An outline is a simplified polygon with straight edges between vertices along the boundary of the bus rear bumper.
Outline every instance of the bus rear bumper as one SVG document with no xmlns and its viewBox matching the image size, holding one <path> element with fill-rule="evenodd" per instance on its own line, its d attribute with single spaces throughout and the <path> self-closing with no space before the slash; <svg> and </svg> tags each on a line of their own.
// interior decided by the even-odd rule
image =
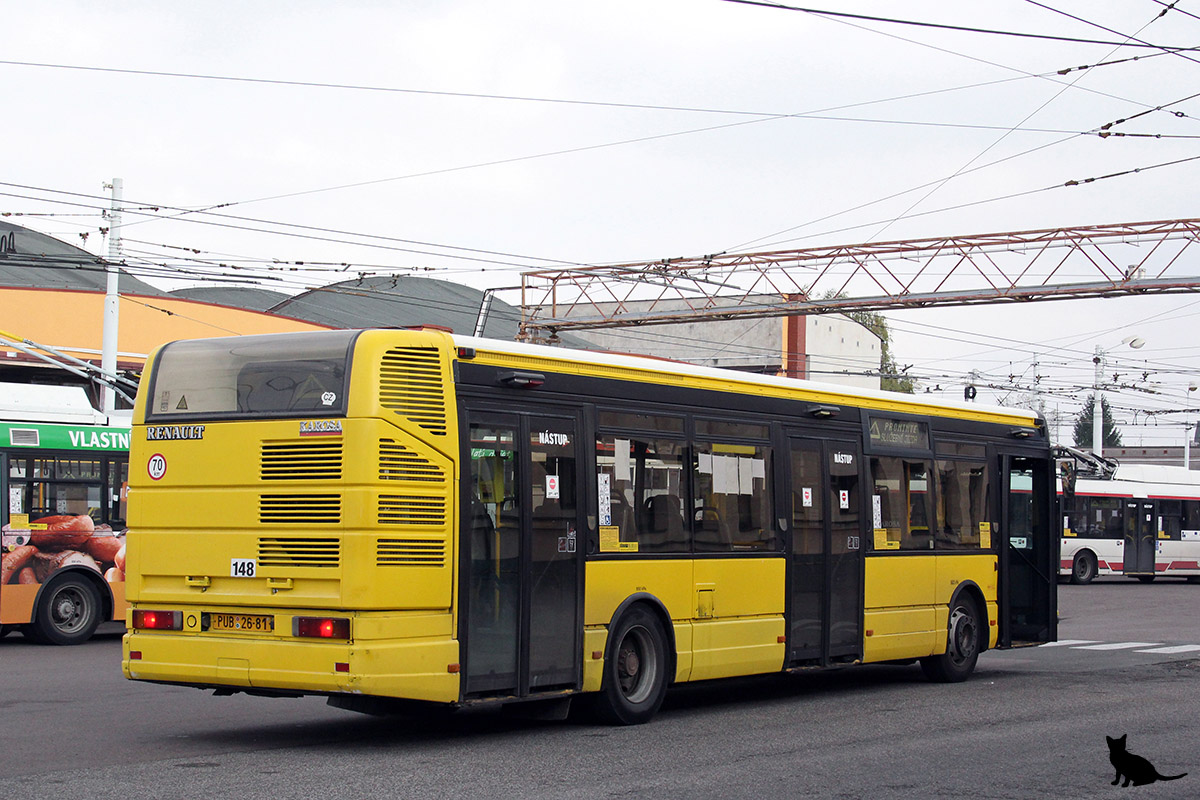
<svg viewBox="0 0 1200 800">
<path fill-rule="evenodd" d="M 283 693 L 372 695 L 450 704 L 459 700 L 459 644 L 453 639 L 412 641 L 321 642 L 131 630 L 124 636 L 122 670 L 128 679 L 208 687 L 225 687 Z"/>
</svg>

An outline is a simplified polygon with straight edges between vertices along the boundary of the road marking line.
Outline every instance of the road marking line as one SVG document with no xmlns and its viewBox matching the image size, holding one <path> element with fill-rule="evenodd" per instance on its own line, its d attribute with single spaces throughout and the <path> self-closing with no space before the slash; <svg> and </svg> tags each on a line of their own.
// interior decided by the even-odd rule
<svg viewBox="0 0 1200 800">
<path fill-rule="evenodd" d="M 1097 650 L 1115 650 L 1154 647 L 1158 646 L 1162 643 L 1132 642 L 1121 642 L 1117 643 L 1098 644 L 1075 647 L 1072 649 Z"/>
<path fill-rule="evenodd" d="M 1200 645 L 1177 645 L 1136 651 L 1134 652 L 1164 654 L 1173 654 L 1200 651 Z"/>
<path fill-rule="evenodd" d="M 1043 648 L 1065 646 L 1069 646 L 1098 643 L 1101 640 L 1083 640 L 1067 639 L 1046 643 L 1039 646 Z"/>
</svg>

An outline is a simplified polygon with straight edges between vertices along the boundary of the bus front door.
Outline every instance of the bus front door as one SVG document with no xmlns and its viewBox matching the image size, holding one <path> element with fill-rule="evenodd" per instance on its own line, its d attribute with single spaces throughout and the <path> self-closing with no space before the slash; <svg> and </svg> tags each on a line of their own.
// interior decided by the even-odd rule
<svg viewBox="0 0 1200 800">
<path fill-rule="evenodd" d="M 464 697 L 523 696 L 579 687 L 581 677 L 580 570 L 580 517 L 582 502 L 577 467 L 578 422 L 574 417 L 525 414 L 471 414 L 465 455 L 470 471 L 463 488 L 461 536 L 463 555 L 462 608 L 459 625 L 464 648 Z"/>
<path fill-rule="evenodd" d="M 1154 522 L 1154 504 L 1146 501 L 1130 500 L 1125 502 L 1123 547 L 1124 551 L 1123 574 L 1130 575 L 1154 575 L 1157 540 Z"/>
<path fill-rule="evenodd" d="M 822 665 L 849 662 L 861 657 L 863 586 L 862 581 L 860 451 L 858 443 L 851 440 L 818 440 L 793 437 L 790 441 L 791 546 L 790 544 L 788 666 Z"/>
<path fill-rule="evenodd" d="M 1044 458 L 1001 455 L 1003 477 L 1001 483 L 1001 539 L 999 543 L 999 595 L 1000 607 L 999 644 L 1006 647 L 1018 644 L 1054 641 L 1056 636 L 1057 610 L 1057 576 L 1059 537 L 1055 531 L 1052 487 L 1053 479 L 1049 461 Z"/>
</svg>

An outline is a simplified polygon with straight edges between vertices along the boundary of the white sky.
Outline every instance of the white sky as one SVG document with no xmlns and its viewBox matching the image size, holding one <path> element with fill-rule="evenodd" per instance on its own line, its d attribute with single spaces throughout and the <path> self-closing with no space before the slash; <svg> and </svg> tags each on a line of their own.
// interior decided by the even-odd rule
<svg viewBox="0 0 1200 800">
<path fill-rule="evenodd" d="M 1200 100 L 1184 100 L 1200 86 L 1200 53 L 1171 55 L 1152 49 L 1054 41 L 847 20 L 711 0 L 338 2 L 75 3 L 43 0 L 5 6 L 3 63 L 7 157 L 0 214 L 34 229 L 107 253 L 97 209 L 106 205 L 104 183 L 120 176 L 128 204 L 163 209 L 152 216 L 125 215 L 125 258 L 167 266 L 141 276 L 168 289 L 198 281 L 193 255 L 241 268 L 279 262 L 350 264 L 348 272 L 409 271 L 485 287 L 514 286 L 521 270 L 554 263 L 594 264 L 713 253 L 1195 217 L 1199 161 L 1146 169 L 1199 154 Z M 1127 444 L 1180 444 L 1182 415 L 1150 417 L 1134 409 L 1184 408 L 1200 363 L 1195 336 L 1200 295 L 891 312 L 896 357 L 927 388 L 960 397 L 969 370 L 981 371 L 980 383 L 1028 388 L 1040 374 L 1048 415 L 1074 416 L 1093 376 L 1093 347 L 1111 350 L 1107 373 L 1154 390 L 1111 393 Z M 1200 41 L 1200 0 L 1182 0 L 1163 17 L 1159 0 L 883 4 L 840 0 L 817 8 L 1052 36 L 1190 46 Z M 331 280 L 328 274 L 276 271 L 263 284 L 286 291 Z M 1179 138 L 1101 138 L 1081 132 L 1167 104 L 1114 130 Z M 362 87 L 338 88 L 100 71 L 121 70 Z M 199 209 L 227 203 L 226 218 L 194 215 L 170 222 L 168 209 Z M 1137 168 L 1137 173 L 1070 188 L 1049 187 Z M 1058 75 L 1060 69 L 1136 56 L 1140 60 Z M 1015 401 L 1023 392 L 984 389 L 979 399 Z M 1196 275 L 1196 249 L 1171 274 Z M 1136 352 L 1120 345 L 1132 333 L 1148 342 Z M 617 107 L 603 104 L 685 107 L 704 111 Z M 910 190 L 964 171 L 935 190 Z M 806 116 L 776 119 L 716 111 Z"/>
</svg>

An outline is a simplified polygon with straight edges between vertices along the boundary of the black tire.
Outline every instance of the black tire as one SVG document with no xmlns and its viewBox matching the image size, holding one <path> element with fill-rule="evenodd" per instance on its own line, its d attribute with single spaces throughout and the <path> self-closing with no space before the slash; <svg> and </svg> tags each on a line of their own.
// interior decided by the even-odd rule
<svg viewBox="0 0 1200 800">
<path fill-rule="evenodd" d="M 1074 559 L 1072 568 L 1071 581 L 1072 584 L 1083 585 L 1089 584 L 1097 575 L 1098 570 L 1096 557 L 1089 551 L 1082 551 L 1077 553 Z"/>
<path fill-rule="evenodd" d="M 946 653 L 920 659 L 921 668 L 927 678 L 933 681 L 949 683 L 965 681 L 973 671 L 981 650 L 981 618 L 975 603 L 970 598 L 960 597 L 951 604 L 949 616 Z"/>
<path fill-rule="evenodd" d="M 0 639 L 6 636 L 14 630 L 15 630 L 15 626 L 11 625 L 0 625 Z"/>
<path fill-rule="evenodd" d="M 622 616 L 611 632 L 605 661 L 602 688 L 594 703 L 595 713 L 601 720 L 610 724 L 631 725 L 647 723 L 656 713 L 664 700 L 669 679 L 666 636 L 657 616 L 643 606 L 635 605 Z"/>
<path fill-rule="evenodd" d="M 53 581 L 42 589 L 30 628 L 35 640 L 46 644 L 61 645 L 74 645 L 83 643 L 91 637 L 99 624 L 101 613 L 101 601 L 96 589 L 87 579 L 74 575 L 65 575 Z"/>
</svg>

